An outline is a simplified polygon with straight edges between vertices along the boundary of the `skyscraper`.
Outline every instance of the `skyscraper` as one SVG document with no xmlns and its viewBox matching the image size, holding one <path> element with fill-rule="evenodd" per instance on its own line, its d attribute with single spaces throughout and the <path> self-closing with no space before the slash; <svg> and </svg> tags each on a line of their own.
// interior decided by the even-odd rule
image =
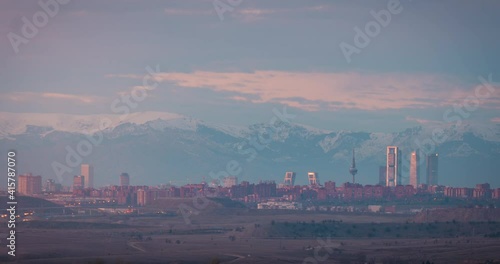
<svg viewBox="0 0 500 264">
<path fill-rule="evenodd" d="M 379 166 L 379 182 L 378 184 L 383 186 L 386 185 L 386 166 Z"/>
<path fill-rule="evenodd" d="M 130 182 L 130 178 L 129 174 L 124 172 L 120 174 L 120 186 L 129 186 Z"/>
<path fill-rule="evenodd" d="M 435 153 L 433 154 L 427 155 L 426 160 L 426 180 L 428 185 L 438 185 L 438 155 L 439 154 Z"/>
<path fill-rule="evenodd" d="M 296 174 L 295 172 L 286 172 L 285 175 L 284 180 L 284 184 L 288 186 L 294 186 L 294 185 Z"/>
<path fill-rule="evenodd" d="M 418 151 L 414 151 L 411 153 L 410 162 L 410 185 L 411 185 L 415 188 L 417 188 L 419 183 L 419 158 Z"/>
<path fill-rule="evenodd" d="M 352 161 L 351 166 L 349 170 L 349 171 L 352 176 L 353 180 L 353 185 L 355 182 L 355 175 L 356 175 L 358 171 L 355 164 L 355 159 L 354 150 L 353 148 L 352 157 Z"/>
<path fill-rule="evenodd" d="M 400 182 L 401 178 L 401 170 L 400 166 L 401 162 L 400 155 L 401 157 L 401 153 L 398 147 L 394 146 L 388 146 L 387 149 L 386 173 L 386 186 L 395 186 L 401 184 Z"/>
<path fill-rule="evenodd" d="M 83 175 L 85 180 L 85 188 L 94 188 L 93 182 L 94 176 L 94 171 L 92 166 L 88 164 L 82 164 L 81 167 L 81 175 Z"/>
<path fill-rule="evenodd" d="M 318 185 L 320 184 L 319 181 L 318 173 L 314 172 L 308 172 L 308 179 L 309 185 Z"/>
<path fill-rule="evenodd" d="M 18 180 L 18 190 L 19 194 L 28 195 L 32 195 L 41 193 L 42 189 L 42 180 L 41 176 L 33 176 L 30 172 L 29 174 L 23 175 L 19 175 Z"/>
<path fill-rule="evenodd" d="M 319 180 L 318 173 L 314 172 L 308 172 L 307 175 L 307 180 L 308 178 L 309 185 L 319 185 Z"/>
</svg>

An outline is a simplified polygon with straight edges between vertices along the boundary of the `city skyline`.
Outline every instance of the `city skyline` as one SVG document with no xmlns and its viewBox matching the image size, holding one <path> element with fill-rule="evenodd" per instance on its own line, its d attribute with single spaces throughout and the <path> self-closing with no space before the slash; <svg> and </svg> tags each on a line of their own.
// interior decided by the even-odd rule
<svg viewBox="0 0 500 264">
<path fill-rule="evenodd" d="M 377 178 L 373 177 L 373 184 L 378 185 L 384 185 L 388 187 L 394 187 L 400 185 L 410 185 L 416 188 L 421 185 L 420 178 L 420 168 L 422 165 L 419 158 L 419 151 L 415 150 L 410 152 L 409 167 L 409 182 L 404 183 L 401 176 L 402 156 L 402 151 L 396 146 L 387 146 L 386 151 L 386 166 L 379 166 L 379 174 Z M 425 185 L 434 186 L 438 185 L 438 153 L 426 155 L 425 169 L 426 173 L 426 178 Z M 93 166 L 90 164 L 81 164 L 82 175 L 78 175 L 74 176 L 72 187 L 80 189 L 89 188 L 94 188 L 94 186 L 88 184 L 88 180 L 86 175 L 90 175 L 93 180 Z M 286 171 L 283 179 L 282 184 L 286 186 L 294 186 L 297 176 L 296 172 L 290 171 Z M 219 181 L 219 186 L 231 187 L 238 184 L 238 177 L 229 175 Z M 317 172 L 307 172 L 307 183 L 311 186 L 322 186 L 319 180 L 319 176 Z M 130 175 L 123 171 L 119 176 L 119 182 L 118 186 L 123 186 L 125 187 L 130 185 Z M 352 151 L 352 161 L 349 168 L 349 172 L 353 178 L 351 183 L 355 185 L 355 179 L 354 177 L 357 172 L 355 160 L 354 149 Z M 213 184 L 218 182 L 211 179 L 207 182 L 204 175 L 202 182 Z M 22 177 L 32 177 L 30 172 Z M 335 181 L 330 178 L 326 181 Z M 382 182 L 382 174 L 384 177 L 384 182 Z M 53 179 L 46 180 L 53 182 Z M 40 187 L 41 185 L 41 177 L 40 179 Z M 28 186 L 25 182 L 24 186 Z"/>
<path fill-rule="evenodd" d="M 398 185 L 411 185 L 415 188 L 422 184 L 420 177 L 420 170 L 423 165 L 420 161 L 418 150 L 410 151 L 409 160 L 404 160 L 409 164 L 402 164 L 402 151 L 396 146 L 386 146 L 386 166 L 379 166 L 378 176 L 374 173 L 370 173 L 372 176 L 368 179 L 372 180 L 370 184 L 384 185 L 390 187 L 394 187 Z M 93 182 L 94 176 L 94 167 L 90 164 L 80 164 L 81 175 L 75 175 L 73 179 L 72 187 L 77 189 L 94 188 Z M 425 184 L 432 186 L 438 185 L 438 153 L 433 153 L 425 155 L 425 169 L 426 175 Z M 282 184 L 289 186 L 294 186 L 297 176 L 296 172 L 292 171 L 286 171 Z M 312 186 L 316 185 L 321 186 L 318 173 L 307 171 L 307 184 Z M 238 177 L 229 175 L 218 184 L 222 186 L 230 187 L 238 184 Z M 352 153 L 352 160 L 348 171 L 352 177 L 352 183 L 356 184 L 354 176 L 358 172 L 356 168 L 355 153 L 353 148 Z M 130 175 L 123 171 L 119 176 L 119 182 L 118 186 L 130 186 Z M 409 169 L 408 174 L 408 182 L 404 184 L 400 169 L 406 165 Z M 31 173 L 22 176 L 25 183 L 21 185 L 27 188 L 27 184 L 25 178 L 34 177 Z M 49 178 L 47 184 L 55 185 L 54 179 Z M 209 177 L 209 183 L 213 184 L 215 181 Z M 325 181 L 335 181 L 335 178 L 329 178 Z M 35 176 L 40 178 L 40 187 L 41 185 L 41 176 Z M 202 182 L 206 182 L 205 175 Z M 190 185 L 191 180 L 187 179 Z M 382 176 L 384 177 L 382 183 Z"/>
<path fill-rule="evenodd" d="M 0 177 L 0 224 L 6 229 L 1 263 L 284 263 L 488 263 L 497 261 L 500 248 L 500 112 L 500 1 L 490 0 L 373 0 L 276 0 L 256 1 L 234 0 L 2 0 L 0 6 L 0 152 L 4 154 Z"/>
<path fill-rule="evenodd" d="M 422 183 L 433 186 L 438 185 L 438 153 L 434 153 L 425 155 L 425 163 L 422 163 L 419 157 L 420 151 L 416 150 L 410 151 L 408 160 L 404 159 L 406 153 L 402 152 L 400 148 L 396 146 L 386 146 L 386 166 L 379 166 L 378 175 L 373 171 L 369 172 L 370 177 L 365 177 L 369 184 L 379 184 L 392 187 L 399 185 L 411 185 L 415 188 Z M 73 177 L 71 185 L 79 189 L 88 188 L 93 188 L 94 168 L 91 164 L 80 164 L 81 174 Z M 316 185 L 321 186 L 317 172 L 312 172 L 308 171 L 305 178 L 298 176 L 299 181 L 306 181 L 308 185 Z M 283 180 L 283 184 L 288 185 L 294 185 L 297 178 L 295 171 L 286 171 Z M 229 175 L 220 181 L 220 185 L 229 187 L 238 184 L 238 177 Z M 348 169 L 349 174 L 353 177 L 351 182 L 355 183 L 354 176 L 357 172 L 354 149 L 353 148 L 350 166 Z M 130 186 L 130 175 L 124 172 L 119 175 L 119 186 Z M 53 186 L 50 188 L 55 188 L 56 181 L 50 176 L 46 180 L 48 185 Z M 420 179 L 420 173 L 421 167 L 425 167 L 425 173 L 426 175 L 425 182 Z M 408 168 L 406 182 L 401 172 L 403 168 Z M 337 181 L 338 179 L 330 176 L 324 181 Z M 172 183 L 172 179 L 163 181 L 161 179 L 159 185 L 168 182 Z M 209 176 L 207 180 L 211 183 L 218 182 Z M 277 178 L 265 179 L 270 180 L 277 181 Z M 186 179 L 186 183 L 191 183 L 191 180 Z M 202 176 L 203 182 L 207 176 Z M 455 186 L 453 185 L 445 184 L 444 186 Z M 32 175 L 30 172 L 25 175 Z M 381 181 L 384 175 L 383 184 Z M 26 182 L 23 186 L 27 186 Z M 81 179 L 84 182 L 80 183 Z"/>
<path fill-rule="evenodd" d="M 381 184 L 371 184 L 363 185 L 350 182 L 346 182 L 337 186 L 335 181 L 325 181 L 323 185 L 319 183 L 319 179 L 316 173 L 310 172 L 306 175 L 310 182 L 306 185 L 293 185 L 287 184 L 287 177 L 279 184 L 273 181 L 261 181 L 254 183 L 243 181 L 239 183 L 236 176 L 227 176 L 221 184 L 215 185 L 206 182 L 177 185 L 162 184 L 157 186 L 137 185 L 123 185 L 123 181 L 129 173 L 123 173 L 119 175 L 120 184 L 108 186 L 101 186 L 97 188 L 85 188 L 83 175 L 74 176 L 73 187 L 69 188 L 59 188 L 55 190 L 48 184 L 42 189 L 41 183 L 42 177 L 29 174 L 19 176 L 20 182 L 18 191 L 20 195 L 31 196 L 35 197 L 39 196 L 72 193 L 72 197 L 118 198 L 118 204 L 136 204 L 140 206 L 144 206 L 157 199 L 158 195 L 153 193 L 163 190 L 168 190 L 168 195 L 172 197 L 195 196 L 201 191 L 207 189 L 222 191 L 232 199 L 241 199 L 246 197 L 247 188 L 251 187 L 259 193 L 258 199 L 262 198 L 277 197 L 277 192 L 304 192 L 313 191 L 318 199 L 336 199 L 353 200 L 378 198 L 391 199 L 395 197 L 411 197 L 417 194 L 430 194 L 457 198 L 500 199 L 500 188 L 492 188 L 489 183 L 477 183 L 474 188 L 459 186 L 451 186 L 420 184 L 416 187 L 410 184 L 402 184 L 394 186 L 388 186 Z M 108 190 L 113 190 L 112 194 L 118 190 L 127 191 L 128 197 L 121 197 L 109 196 Z M 134 191 L 136 199 L 129 197 L 130 191 Z M 294 175 L 294 172 L 286 172 L 286 176 Z M 330 196 L 325 196 L 325 190 Z M 47 183 L 52 182 L 47 179 Z M 297 195 L 294 199 L 298 199 Z"/>
</svg>

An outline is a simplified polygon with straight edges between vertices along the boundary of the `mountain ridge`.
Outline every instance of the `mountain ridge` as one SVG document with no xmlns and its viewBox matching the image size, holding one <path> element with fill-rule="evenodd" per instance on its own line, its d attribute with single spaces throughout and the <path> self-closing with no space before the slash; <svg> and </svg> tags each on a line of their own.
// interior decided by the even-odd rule
<svg viewBox="0 0 500 264">
<path fill-rule="evenodd" d="M 276 126 L 264 123 L 243 127 L 213 124 L 185 116 L 168 113 L 149 112 L 132 114 L 122 120 L 115 116 L 103 115 L 91 115 L 95 120 L 112 120 L 103 130 L 95 130 L 98 123 L 87 116 L 60 115 L 55 117 L 39 116 L 34 125 L 29 118 L 10 120 L 2 113 L 0 120 L 1 142 L 2 148 L 15 149 L 19 153 L 21 168 L 20 173 L 30 172 L 59 180 L 67 185 L 71 184 L 72 176 L 80 173 L 76 166 L 58 178 L 53 167 L 54 162 L 67 166 L 68 147 L 74 150 L 91 136 L 102 135 L 102 142 L 93 145 L 90 155 L 81 155 L 81 162 L 95 164 L 97 184 L 116 184 L 119 173 L 126 171 L 135 176 L 136 184 L 155 184 L 171 182 L 198 182 L 224 170 L 232 159 L 238 161 L 243 171 L 238 175 L 241 180 L 255 181 L 269 179 L 281 182 L 285 171 L 294 170 L 301 175 L 311 171 L 319 171 L 321 181 L 333 180 L 340 183 L 350 180 L 348 172 L 352 149 L 356 149 L 356 158 L 359 169 L 359 182 L 366 184 L 378 183 L 378 166 L 385 164 L 385 150 L 387 145 L 397 145 L 403 150 L 403 181 L 407 181 L 408 155 L 412 149 L 419 149 L 423 155 L 435 152 L 440 152 L 440 183 L 447 185 L 468 186 L 483 182 L 489 182 L 496 186 L 500 185 L 499 177 L 500 141 L 497 137 L 500 126 L 494 125 L 480 128 L 466 125 L 458 128 L 452 125 L 438 126 L 416 126 L 399 132 L 385 133 L 378 132 L 328 131 L 294 123 L 280 123 Z M 433 137 L 436 130 L 447 137 L 441 142 L 436 142 Z M 298 183 L 305 183 L 305 176 L 299 176 Z M 422 166 L 421 182 L 425 182 L 424 170 Z M 66 118 L 70 124 L 63 124 L 60 118 Z"/>
</svg>

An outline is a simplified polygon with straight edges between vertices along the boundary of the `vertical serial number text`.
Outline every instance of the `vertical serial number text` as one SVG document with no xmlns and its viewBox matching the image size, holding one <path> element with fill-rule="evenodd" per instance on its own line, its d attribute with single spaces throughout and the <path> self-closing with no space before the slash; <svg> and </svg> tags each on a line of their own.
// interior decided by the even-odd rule
<svg viewBox="0 0 500 264">
<path fill-rule="evenodd" d="M 9 151 L 7 154 L 7 181 L 8 191 L 7 210 L 9 219 L 8 224 L 8 228 L 9 230 L 7 240 L 7 246 L 9 249 L 8 254 L 15 257 L 16 245 L 16 234 L 15 229 L 16 225 L 16 207 L 17 203 L 16 198 L 16 153 L 13 151 Z"/>
</svg>

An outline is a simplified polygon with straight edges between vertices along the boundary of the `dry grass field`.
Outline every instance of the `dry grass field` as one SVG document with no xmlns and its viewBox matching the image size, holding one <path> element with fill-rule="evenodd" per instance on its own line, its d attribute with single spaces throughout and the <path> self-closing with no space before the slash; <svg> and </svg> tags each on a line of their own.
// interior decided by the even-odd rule
<svg viewBox="0 0 500 264">
<path fill-rule="evenodd" d="M 190 216 L 191 224 L 187 224 L 182 216 L 151 215 L 145 216 L 82 216 L 20 223 L 17 228 L 17 254 L 15 258 L 7 257 L 6 247 L 2 247 L 0 262 L 5 263 L 206 263 L 417 263 L 500 263 L 500 238 L 494 235 L 500 232 L 500 223 L 492 221 L 476 222 L 455 221 L 451 222 L 415 222 L 415 216 L 382 214 L 327 213 L 282 211 L 261 211 L 215 206 Z"/>
</svg>

